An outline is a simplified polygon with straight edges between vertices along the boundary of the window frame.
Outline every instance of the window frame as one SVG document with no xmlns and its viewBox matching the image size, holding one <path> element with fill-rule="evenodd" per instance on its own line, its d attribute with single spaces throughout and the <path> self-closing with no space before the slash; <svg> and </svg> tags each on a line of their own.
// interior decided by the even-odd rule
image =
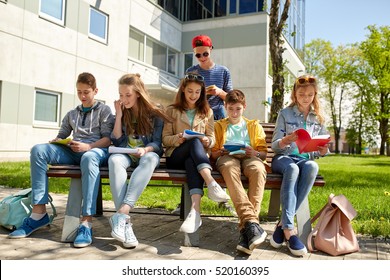
<svg viewBox="0 0 390 280">
<path fill-rule="evenodd" d="M 33 125 L 35 126 L 48 127 L 59 127 L 60 118 L 61 100 L 62 94 L 58 92 L 51 91 L 38 88 L 37 87 L 34 91 L 33 113 Z M 56 116 L 55 115 L 56 121 L 54 122 L 48 121 L 36 120 L 37 115 L 36 112 L 37 98 L 37 94 L 41 94 L 39 93 L 43 94 L 55 96 L 57 97 L 57 101 Z"/>
<path fill-rule="evenodd" d="M 108 44 L 108 37 L 109 19 L 109 15 L 98 9 L 92 6 L 91 5 L 89 11 L 88 30 L 88 37 L 101 43 Z M 95 34 L 91 33 L 91 19 L 92 11 L 104 16 L 106 18 L 105 25 L 105 29 L 104 34 L 105 38 L 103 38 Z"/>
<path fill-rule="evenodd" d="M 62 13 L 61 15 L 62 19 L 59 19 L 50 15 L 46 13 L 41 10 L 42 6 L 42 0 L 40 0 L 39 3 L 39 17 L 40 17 L 56 24 L 63 26 L 65 26 L 66 5 L 66 0 L 59 0 L 62 1 Z"/>
<path fill-rule="evenodd" d="M 139 43 L 142 48 L 142 52 L 138 52 L 137 57 L 132 56 L 130 49 L 128 52 L 128 56 L 143 63 L 151 65 L 155 68 L 173 75 L 177 76 L 179 71 L 179 58 L 180 52 L 157 40 L 153 38 L 131 26 L 130 25 L 129 36 L 129 42 L 132 40 Z M 157 54 L 154 51 L 156 50 L 155 45 L 161 48 L 165 51 L 160 53 L 164 55 L 164 60 L 160 59 L 158 63 L 154 62 Z M 169 66 L 170 58 L 174 58 L 174 72 L 173 74 Z M 141 40 L 142 37 L 142 42 L 134 37 L 132 37 L 132 34 L 136 34 Z M 158 64 L 162 63 L 164 64 L 164 68 L 160 68 Z M 131 47 L 131 43 L 129 43 L 129 49 Z M 134 46 L 138 49 L 138 46 Z"/>
</svg>

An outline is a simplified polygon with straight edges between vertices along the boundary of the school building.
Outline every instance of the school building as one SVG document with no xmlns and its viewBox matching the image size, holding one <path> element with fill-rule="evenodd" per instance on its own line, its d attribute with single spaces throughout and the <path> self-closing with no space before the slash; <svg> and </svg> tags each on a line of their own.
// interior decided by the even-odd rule
<svg viewBox="0 0 390 280">
<path fill-rule="evenodd" d="M 266 103 L 272 101 L 269 48 L 268 41 L 270 0 L 73 0 L 0 0 L 0 161 L 28 160 L 31 147 L 35 144 L 47 142 L 56 136 L 62 119 L 68 111 L 80 104 L 76 94 L 75 83 L 79 72 L 90 72 L 96 76 L 99 91 L 96 97 L 113 108 L 113 102 L 118 98 L 117 81 L 124 73 L 140 73 L 154 100 L 166 105 L 172 102 L 180 79 L 188 67 L 196 63 L 191 46 L 191 39 L 198 34 L 208 34 L 212 39 L 214 47 L 212 54 L 214 62 L 227 66 L 231 72 L 234 88 L 240 89 L 246 94 L 248 106 L 245 116 L 263 121 L 268 121 L 269 107 Z M 285 57 L 288 83 L 305 70 L 300 55 L 304 46 L 305 0 L 292 0 L 285 35 Z M 281 1 L 281 12 L 285 1 Z"/>
</svg>

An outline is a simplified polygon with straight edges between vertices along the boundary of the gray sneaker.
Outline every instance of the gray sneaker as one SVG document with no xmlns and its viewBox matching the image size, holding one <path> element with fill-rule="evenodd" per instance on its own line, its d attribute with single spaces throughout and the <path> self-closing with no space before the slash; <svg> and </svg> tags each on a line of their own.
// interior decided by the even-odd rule
<svg viewBox="0 0 390 280">
<path fill-rule="evenodd" d="M 238 217 L 237 213 L 234 208 L 235 207 L 233 207 L 228 203 L 230 202 L 219 202 L 218 205 L 220 208 L 228 210 L 231 214 L 232 216 L 237 217 Z"/>
<path fill-rule="evenodd" d="M 214 181 L 214 182 L 209 185 L 208 188 L 208 198 L 216 202 L 227 202 L 230 198 L 228 194 L 224 191 L 218 183 Z"/>
</svg>

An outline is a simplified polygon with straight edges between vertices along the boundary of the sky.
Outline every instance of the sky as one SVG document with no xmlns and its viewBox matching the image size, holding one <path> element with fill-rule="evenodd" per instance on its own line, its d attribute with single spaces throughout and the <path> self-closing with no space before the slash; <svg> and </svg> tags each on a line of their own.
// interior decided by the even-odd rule
<svg viewBox="0 0 390 280">
<path fill-rule="evenodd" d="M 321 39 L 332 42 L 333 47 L 364 41 L 369 33 L 366 27 L 370 25 L 383 26 L 385 25 L 390 26 L 390 0 L 306 0 L 306 20 L 305 43 L 309 43 L 312 39 Z"/>
</svg>

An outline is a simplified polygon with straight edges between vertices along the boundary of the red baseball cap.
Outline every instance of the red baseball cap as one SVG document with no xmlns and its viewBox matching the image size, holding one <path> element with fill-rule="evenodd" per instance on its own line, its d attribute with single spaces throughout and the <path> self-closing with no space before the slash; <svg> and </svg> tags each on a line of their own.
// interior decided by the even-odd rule
<svg viewBox="0 0 390 280">
<path fill-rule="evenodd" d="M 192 46 L 193 48 L 201 46 L 211 47 L 212 49 L 212 41 L 210 37 L 206 35 L 197 35 L 199 36 L 195 36 L 192 40 Z"/>
</svg>

